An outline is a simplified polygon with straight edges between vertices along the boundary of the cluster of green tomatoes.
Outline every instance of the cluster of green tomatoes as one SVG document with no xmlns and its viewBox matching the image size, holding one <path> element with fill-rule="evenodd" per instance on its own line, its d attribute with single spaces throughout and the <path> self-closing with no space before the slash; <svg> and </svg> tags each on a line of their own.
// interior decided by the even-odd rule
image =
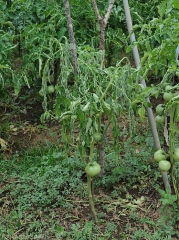
<svg viewBox="0 0 179 240">
<path fill-rule="evenodd" d="M 157 114 L 155 119 L 157 124 L 163 124 L 165 122 L 165 118 L 163 114 L 165 109 L 165 104 L 159 104 L 158 106 L 157 104 L 156 111 Z M 173 89 L 174 87 L 170 85 L 166 85 L 168 86 L 165 86 L 165 90 L 163 94 L 163 100 L 164 98 L 165 102 L 169 102 L 172 98 L 176 96 L 176 95 L 173 91 Z"/>
<path fill-rule="evenodd" d="M 168 155 L 163 151 L 165 150 L 160 149 L 158 150 L 154 153 L 154 159 L 157 163 L 158 161 L 159 167 L 159 169 L 164 172 L 167 172 L 171 167 L 171 163 L 166 159 L 168 159 Z M 179 162 L 179 148 L 175 148 L 177 149 L 174 149 L 173 155 L 173 159 L 175 162 Z"/>
<path fill-rule="evenodd" d="M 160 170 L 165 172 L 169 170 L 171 168 L 171 164 L 170 161 L 166 160 L 170 157 L 163 151 L 165 150 L 159 149 L 154 154 L 154 160 L 159 163 L 159 168 Z M 164 114 L 165 110 L 165 104 L 158 104 L 156 108 L 156 112 L 157 114 L 155 118 L 157 124 L 162 124 L 165 122 L 165 118 Z M 163 98 L 166 103 L 170 101 L 172 98 L 176 96 L 176 93 L 172 90 L 174 90 L 174 87 L 170 85 L 166 85 L 165 88 L 163 95 Z M 173 154 L 173 159 L 175 162 L 179 162 L 179 148 L 176 148 L 172 154 Z"/>
</svg>

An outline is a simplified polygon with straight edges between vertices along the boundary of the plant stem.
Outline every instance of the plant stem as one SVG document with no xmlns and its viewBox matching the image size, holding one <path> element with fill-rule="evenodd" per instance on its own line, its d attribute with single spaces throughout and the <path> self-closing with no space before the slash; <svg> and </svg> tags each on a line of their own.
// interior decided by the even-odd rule
<svg viewBox="0 0 179 240">
<path fill-rule="evenodd" d="M 93 161 L 94 147 L 94 141 L 91 141 L 90 147 L 89 160 L 91 163 Z"/>
<path fill-rule="evenodd" d="M 102 102 L 102 101 L 106 95 L 106 94 L 111 86 L 113 81 L 114 81 L 114 78 L 112 78 L 109 83 L 104 92 L 99 101 Z"/>
<path fill-rule="evenodd" d="M 92 181 L 91 182 L 91 177 L 87 175 L 87 186 L 89 198 L 90 205 L 92 214 L 94 219 L 97 224 L 98 222 L 98 220 L 96 210 L 95 210 L 93 198 L 91 189 L 91 185 Z"/>
</svg>

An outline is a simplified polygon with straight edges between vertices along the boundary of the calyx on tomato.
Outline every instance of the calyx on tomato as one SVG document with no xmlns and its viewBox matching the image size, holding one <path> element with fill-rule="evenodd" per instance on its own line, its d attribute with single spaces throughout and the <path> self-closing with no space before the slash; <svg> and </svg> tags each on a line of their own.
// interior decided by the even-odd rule
<svg viewBox="0 0 179 240">
<path fill-rule="evenodd" d="M 179 162 L 179 148 L 175 148 L 177 149 L 174 149 L 173 157 L 174 161 Z"/>
<path fill-rule="evenodd" d="M 164 172 L 167 172 L 171 167 L 171 163 L 170 162 L 166 160 L 163 160 L 159 162 L 159 169 Z"/>
<path fill-rule="evenodd" d="M 159 162 L 163 160 L 166 160 L 166 156 L 165 152 L 161 149 L 157 150 L 154 154 L 154 160 L 157 162 Z"/>
<path fill-rule="evenodd" d="M 95 161 L 91 162 L 89 162 L 85 168 L 85 172 L 86 172 L 88 176 L 92 177 L 98 175 L 100 173 L 101 169 L 100 165 Z"/>
</svg>

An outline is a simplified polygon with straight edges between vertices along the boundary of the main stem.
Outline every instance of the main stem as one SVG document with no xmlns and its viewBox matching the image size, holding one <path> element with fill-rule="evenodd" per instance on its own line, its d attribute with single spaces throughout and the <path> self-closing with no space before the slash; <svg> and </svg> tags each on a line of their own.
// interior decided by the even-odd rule
<svg viewBox="0 0 179 240">
<path fill-rule="evenodd" d="M 92 184 L 91 177 L 87 175 L 87 187 L 89 198 L 90 205 L 91 207 L 91 211 L 94 219 L 97 224 L 98 222 L 98 220 L 96 211 L 94 205 L 93 197 L 92 193 L 92 189 L 91 184 Z"/>
</svg>

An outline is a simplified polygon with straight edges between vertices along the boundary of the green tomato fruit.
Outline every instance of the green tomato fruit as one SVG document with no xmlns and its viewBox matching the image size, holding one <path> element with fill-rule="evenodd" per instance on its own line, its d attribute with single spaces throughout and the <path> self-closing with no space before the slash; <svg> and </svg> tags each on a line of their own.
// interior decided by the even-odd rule
<svg viewBox="0 0 179 240">
<path fill-rule="evenodd" d="M 96 114 L 96 118 L 101 118 L 103 113 L 103 111 L 100 112 Z"/>
<path fill-rule="evenodd" d="M 53 85 L 49 85 L 47 88 L 47 93 L 49 94 L 53 94 L 55 91 L 55 89 Z"/>
<path fill-rule="evenodd" d="M 163 113 L 164 109 L 164 105 L 162 104 L 158 104 L 160 105 L 157 105 L 156 109 L 156 113 L 160 115 L 161 114 Z"/>
<path fill-rule="evenodd" d="M 164 123 L 165 119 L 164 116 L 161 116 L 157 115 L 155 119 L 156 123 L 160 124 Z"/>
<path fill-rule="evenodd" d="M 94 135 L 93 136 L 95 141 L 97 142 L 101 141 L 102 137 L 102 134 L 100 133 L 94 133 Z"/>
<path fill-rule="evenodd" d="M 101 168 L 99 164 L 97 162 L 93 161 L 93 162 L 88 163 L 86 167 L 85 166 L 85 171 L 87 175 L 91 177 L 95 176 L 99 174 L 101 170 Z"/>
<path fill-rule="evenodd" d="M 154 160 L 157 162 L 159 162 L 163 160 L 166 160 L 166 156 L 165 152 L 161 149 L 157 150 L 154 154 Z"/>
<path fill-rule="evenodd" d="M 171 163 L 170 162 L 166 160 L 163 160 L 159 162 L 159 169 L 164 172 L 167 172 L 171 167 Z"/>
<path fill-rule="evenodd" d="M 170 102 L 171 97 L 172 99 L 174 95 L 170 92 L 164 92 L 163 97 L 164 100 L 168 102 L 169 100 Z"/>
<path fill-rule="evenodd" d="M 175 148 L 177 149 L 174 149 L 173 157 L 174 161 L 179 162 L 179 148 Z"/>
<path fill-rule="evenodd" d="M 178 78 L 179 76 L 179 72 L 177 70 L 176 75 Z"/>
<path fill-rule="evenodd" d="M 168 85 L 165 87 L 165 90 L 166 92 L 171 90 L 173 87 L 174 86 Z"/>
<path fill-rule="evenodd" d="M 39 91 L 39 94 L 42 98 L 44 95 L 42 89 Z"/>
</svg>

